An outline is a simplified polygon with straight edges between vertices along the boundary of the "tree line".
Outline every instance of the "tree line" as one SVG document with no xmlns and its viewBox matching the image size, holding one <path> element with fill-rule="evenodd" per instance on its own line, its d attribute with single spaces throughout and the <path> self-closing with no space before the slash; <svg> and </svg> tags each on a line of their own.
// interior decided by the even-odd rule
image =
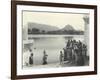
<svg viewBox="0 0 100 80">
<path fill-rule="evenodd" d="M 83 35 L 84 33 L 84 31 L 78 30 L 79 31 L 75 30 L 62 30 L 50 31 L 42 30 L 35 28 L 29 29 L 28 27 L 28 34 L 66 34 L 79 35 Z"/>
</svg>

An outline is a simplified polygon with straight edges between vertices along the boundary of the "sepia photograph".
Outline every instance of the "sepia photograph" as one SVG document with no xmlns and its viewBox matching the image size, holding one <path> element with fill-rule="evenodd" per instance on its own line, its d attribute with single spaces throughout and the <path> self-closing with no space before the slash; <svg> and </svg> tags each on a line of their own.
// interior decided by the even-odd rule
<svg viewBox="0 0 100 80">
<path fill-rule="evenodd" d="M 28 68 L 40 68 L 59 67 L 65 67 L 82 66 L 89 66 L 89 55 L 90 57 L 89 50 L 89 37 L 88 39 L 89 33 L 89 15 L 91 14 L 86 13 L 82 13 L 60 12 L 53 12 L 33 11 L 23 10 L 22 13 L 22 21 L 23 25 L 22 30 L 22 43 L 23 47 L 22 52 L 22 67 L 23 69 Z"/>
<path fill-rule="evenodd" d="M 37 2 L 25 1 L 12 1 L 12 5 L 11 30 L 11 75 L 12 79 L 22 79 L 41 78 L 52 77 L 67 76 L 84 75 L 97 74 L 97 6 L 93 5 L 70 4 L 56 3 Z"/>
</svg>

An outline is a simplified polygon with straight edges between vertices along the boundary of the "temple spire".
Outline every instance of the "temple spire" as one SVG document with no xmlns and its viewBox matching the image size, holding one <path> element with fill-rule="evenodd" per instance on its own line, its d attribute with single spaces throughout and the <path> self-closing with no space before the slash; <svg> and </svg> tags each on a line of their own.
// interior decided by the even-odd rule
<svg viewBox="0 0 100 80">
<path fill-rule="evenodd" d="M 89 15 L 88 17 L 87 15 L 83 17 L 84 22 L 87 24 L 89 24 Z"/>
</svg>

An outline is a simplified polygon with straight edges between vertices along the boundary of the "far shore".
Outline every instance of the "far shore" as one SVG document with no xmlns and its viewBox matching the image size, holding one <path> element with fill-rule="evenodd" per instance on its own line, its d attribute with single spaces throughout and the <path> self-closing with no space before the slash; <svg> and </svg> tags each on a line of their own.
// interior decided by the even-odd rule
<svg viewBox="0 0 100 80">
<path fill-rule="evenodd" d="M 53 35 L 54 34 L 30 34 L 32 35 L 28 35 L 28 37 L 60 37 L 58 36 L 63 37 L 67 37 L 65 36 L 70 37 L 76 36 L 74 37 L 81 37 L 85 35 L 65 35 L 59 34 L 61 35 L 57 34 Z"/>
</svg>

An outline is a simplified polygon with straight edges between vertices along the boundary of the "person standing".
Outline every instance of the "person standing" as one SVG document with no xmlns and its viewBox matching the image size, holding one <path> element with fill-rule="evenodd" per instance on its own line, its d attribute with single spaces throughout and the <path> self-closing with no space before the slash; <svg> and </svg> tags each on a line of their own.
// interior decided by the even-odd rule
<svg viewBox="0 0 100 80">
<path fill-rule="evenodd" d="M 68 51 L 67 46 L 66 49 L 64 47 L 63 50 L 64 55 L 63 53 L 64 57 L 64 61 L 66 61 L 68 59 L 68 55 L 67 57 L 68 53 L 67 49 Z"/>
<path fill-rule="evenodd" d="M 61 50 L 60 52 L 60 65 L 63 61 L 64 56 Z"/>
<path fill-rule="evenodd" d="M 47 55 L 45 50 L 44 49 L 43 56 L 43 65 L 46 65 L 47 63 L 47 56 L 49 55 Z"/>
<path fill-rule="evenodd" d="M 31 49 L 30 51 L 31 53 L 29 57 L 29 64 L 32 65 L 33 65 L 33 54 Z"/>
</svg>

